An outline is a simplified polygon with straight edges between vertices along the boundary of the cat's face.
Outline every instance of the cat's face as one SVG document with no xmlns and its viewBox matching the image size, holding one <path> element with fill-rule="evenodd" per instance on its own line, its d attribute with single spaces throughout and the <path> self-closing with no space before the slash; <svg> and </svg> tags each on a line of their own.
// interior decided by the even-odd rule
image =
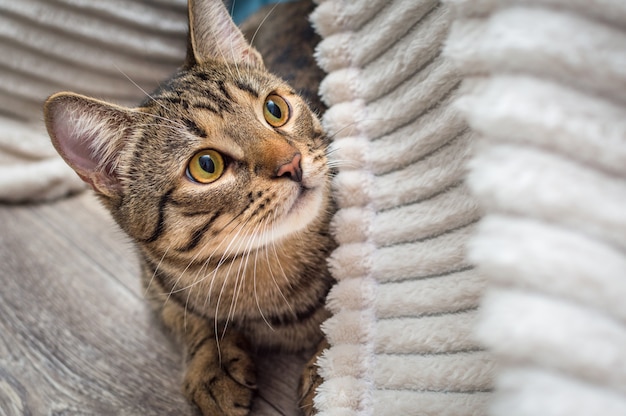
<svg viewBox="0 0 626 416">
<path fill-rule="evenodd" d="M 196 10 L 191 13 L 191 54 L 186 66 L 135 109 L 125 109 L 75 94 L 63 93 L 50 97 L 45 108 L 47 127 L 58 151 L 80 176 L 100 194 L 120 225 L 140 243 L 155 246 L 162 252 L 178 253 L 182 260 L 243 253 L 275 242 L 306 227 L 324 216 L 329 192 L 329 177 L 326 158 L 327 142 L 319 122 L 299 96 L 286 84 L 266 71 L 256 53 L 228 25 L 226 35 L 200 29 L 193 16 L 215 12 L 208 10 Z M 218 36 L 226 37 L 223 43 L 217 42 Z M 220 59 L 229 55 L 236 59 Z"/>
<path fill-rule="evenodd" d="M 123 178 L 129 198 L 138 202 L 127 208 L 137 211 L 127 213 L 131 218 L 140 215 L 148 202 L 163 193 L 162 215 L 176 219 L 175 225 L 170 225 L 164 217 L 161 231 L 168 231 L 168 241 L 177 241 L 171 249 L 194 252 L 199 246 L 209 254 L 226 250 L 239 252 L 260 246 L 306 227 L 321 211 L 328 192 L 328 169 L 326 163 L 326 140 L 318 121 L 299 96 L 281 81 L 261 70 L 249 67 L 235 69 L 219 62 L 195 66 L 178 74 L 149 99 L 142 111 L 154 115 L 142 128 L 133 150 L 124 155 L 123 165 L 133 167 L 132 177 Z M 142 236 L 154 239 L 157 232 L 154 228 L 154 234 Z M 145 200 L 138 195 L 148 196 Z"/>
</svg>

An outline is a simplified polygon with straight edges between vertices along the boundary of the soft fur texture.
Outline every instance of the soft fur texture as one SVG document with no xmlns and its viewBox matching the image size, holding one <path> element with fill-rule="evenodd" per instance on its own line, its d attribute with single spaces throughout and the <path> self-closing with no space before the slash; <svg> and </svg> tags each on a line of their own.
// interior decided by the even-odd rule
<svg viewBox="0 0 626 416">
<path fill-rule="evenodd" d="M 185 64 L 146 98 L 137 108 L 127 108 L 66 91 L 55 94 L 45 101 L 44 116 L 48 133 L 59 154 L 94 191 L 126 234 L 135 242 L 147 295 L 167 328 L 180 340 L 186 357 L 182 391 L 206 415 L 249 415 L 256 386 L 255 351 L 268 349 L 285 352 L 310 352 L 311 363 L 326 345 L 320 325 L 330 316 L 324 302 L 333 282 L 326 260 L 335 246 L 328 229 L 333 207 L 330 192 L 331 171 L 327 158 L 329 141 L 319 120 L 292 86 L 268 72 L 258 51 L 251 47 L 233 21 L 221 0 L 189 0 L 189 47 Z M 299 406 L 310 411 L 315 388 L 321 381 L 312 364 L 303 367 Z"/>
</svg>

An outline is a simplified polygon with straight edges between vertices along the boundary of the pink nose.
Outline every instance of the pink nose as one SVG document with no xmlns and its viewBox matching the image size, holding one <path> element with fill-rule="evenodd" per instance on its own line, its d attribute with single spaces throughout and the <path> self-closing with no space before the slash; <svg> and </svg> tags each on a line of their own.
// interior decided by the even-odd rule
<svg viewBox="0 0 626 416">
<path fill-rule="evenodd" d="M 284 176 L 296 182 L 302 182 L 302 170 L 300 165 L 301 159 L 301 153 L 296 153 L 291 161 L 280 166 L 279 167 L 276 172 L 276 177 L 282 177 Z"/>
</svg>

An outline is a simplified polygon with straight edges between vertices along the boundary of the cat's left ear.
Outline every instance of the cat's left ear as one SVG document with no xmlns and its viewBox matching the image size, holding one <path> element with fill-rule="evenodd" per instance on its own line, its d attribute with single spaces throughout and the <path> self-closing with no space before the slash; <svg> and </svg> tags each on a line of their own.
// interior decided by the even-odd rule
<svg viewBox="0 0 626 416">
<path fill-rule="evenodd" d="M 121 182 L 117 171 L 118 157 L 127 140 L 133 126 L 137 121 L 138 114 L 132 110 L 73 93 L 59 93 L 49 97 L 44 106 L 44 116 L 47 129 L 55 148 L 68 165 L 74 169 L 76 173 L 98 193 L 109 198 L 119 196 L 121 191 Z"/>
<path fill-rule="evenodd" d="M 259 68 L 264 68 L 263 60 L 259 52 L 248 43 L 240 30 L 233 21 L 222 0 L 188 0 L 189 30 L 188 63 L 201 63 L 213 60 L 218 60 L 240 64 L 244 64 Z"/>
</svg>

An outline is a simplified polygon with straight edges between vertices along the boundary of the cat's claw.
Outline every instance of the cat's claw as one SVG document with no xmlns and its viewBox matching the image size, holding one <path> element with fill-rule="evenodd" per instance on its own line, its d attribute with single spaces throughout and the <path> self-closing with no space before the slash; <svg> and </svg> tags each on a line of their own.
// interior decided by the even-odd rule
<svg viewBox="0 0 626 416">
<path fill-rule="evenodd" d="M 246 351 L 229 342 L 220 342 L 221 356 L 221 364 L 216 342 L 207 342 L 198 349 L 188 363 L 187 371 L 183 385 L 183 391 L 188 398 L 199 407 L 203 415 L 246 416 L 250 414 L 253 399 L 256 389 L 256 375 L 253 363 Z"/>
<path fill-rule="evenodd" d="M 301 377 L 299 389 L 299 399 L 298 403 L 302 413 L 306 416 L 313 416 L 317 414 L 317 410 L 314 406 L 314 398 L 317 392 L 318 387 L 322 384 L 323 378 L 319 375 L 317 361 L 322 352 L 329 347 L 328 341 L 324 340 L 319 345 L 316 352 L 306 365 Z"/>
<path fill-rule="evenodd" d="M 302 376 L 300 387 L 300 392 L 298 405 L 302 412 L 306 416 L 312 416 L 317 414 L 313 401 L 316 394 L 317 387 L 322 383 L 323 379 L 317 374 L 317 369 L 307 366 Z"/>
</svg>

